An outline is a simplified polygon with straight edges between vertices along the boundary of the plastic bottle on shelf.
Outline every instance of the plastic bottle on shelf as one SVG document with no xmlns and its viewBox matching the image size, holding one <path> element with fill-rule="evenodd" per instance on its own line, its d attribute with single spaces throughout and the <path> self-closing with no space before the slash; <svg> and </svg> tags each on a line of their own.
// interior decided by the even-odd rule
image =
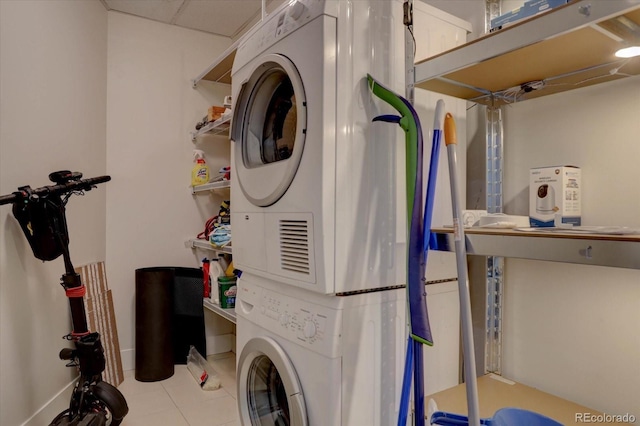
<svg viewBox="0 0 640 426">
<path fill-rule="evenodd" d="M 212 288 L 211 295 L 212 301 L 216 304 L 220 305 L 218 286 L 218 277 L 223 276 L 224 272 L 217 258 L 210 259 L 209 272 L 209 280 L 211 284 Z"/>
<path fill-rule="evenodd" d="M 220 265 L 222 272 L 220 275 L 223 276 L 225 275 L 225 271 L 226 271 L 228 267 L 228 263 L 224 254 L 218 254 L 219 267 Z"/>
<path fill-rule="evenodd" d="M 233 261 L 230 261 L 228 266 L 225 270 L 225 275 L 229 277 L 234 276 L 235 276 Z"/>
<path fill-rule="evenodd" d="M 202 258 L 203 281 L 204 290 L 203 293 L 203 298 L 211 298 L 211 288 L 213 281 L 211 280 L 210 261 L 206 258 Z M 215 282 L 217 283 L 217 278 Z"/>
<path fill-rule="evenodd" d="M 194 150 L 193 157 L 195 163 L 192 169 L 191 180 L 191 186 L 195 186 L 204 184 L 209 182 L 210 170 L 204 158 L 204 152 L 201 150 Z"/>
</svg>

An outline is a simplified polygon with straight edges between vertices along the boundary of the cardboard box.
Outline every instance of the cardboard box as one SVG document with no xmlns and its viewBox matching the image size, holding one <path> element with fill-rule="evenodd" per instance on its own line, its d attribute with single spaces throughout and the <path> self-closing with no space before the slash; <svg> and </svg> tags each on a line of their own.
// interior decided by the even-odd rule
<svg viewBox="0 0 640 426">
<path fill-rule="evenodd" d="M 556 7 L 566 4 L 572 0 L 529 0 L 522 6 L 520 8 L 514 9 L 498 17 L 491 20 L 490 31 L 495 31 L 515 22 L 547 11 Z"/>
<path fill-rule="evenodd" d="M 514 407 L 539 413 L 553 419 L 562 424 L 569 425 L 582 423 L 577 419 L 602 418 L 603 413 L 598 411 L 558 397 L 529 386 L 493 374 L 489 374 L 477 378 L 477 386 L 479 401 L 479 416 L 485 418 L 491 418 L 499 410 L 505 407 Z M 425 397 L 426 401 L 433 399 L 439 410 L 451 413 L 467 415 L 466 388 L 464 383 Z M 597 426 L 615 423 L 605 420 Z M 526 425 L 531 423 L 522 422 L 513 424 Z"/>
<path fill-rule="evenodd" d="M 98 262 L 76 268 L 76 272 L 80 275 L 83 283 L 88 290 L 84 299 L 89 330 L 99 332 L 104 350 L 106 365 L 103 377 L 105 381 L 116 387 L 124 381 L 124 375 L 118 337 L 112 294 L 107 284 L 105 262 Z"/>
<path fill-rule="evenodd" d="M 208 110 L 208 115 L 207 117 L 209 122 L 215 121 L 216 120 L 220 118 L 224 113 L 226 109 L 225 107 L 215 106 L 210 106 Z"/>
<path fill-rule="evenodd" d="M 577 226 L 581 224 L 581 169 L 574 166 L 554 166 L 550 167 L 534 168 L 530 170 L 529 191 L 529 207 L 530 227 L 547 227 L 560 226 L 569 224 Z"/>
</svg>

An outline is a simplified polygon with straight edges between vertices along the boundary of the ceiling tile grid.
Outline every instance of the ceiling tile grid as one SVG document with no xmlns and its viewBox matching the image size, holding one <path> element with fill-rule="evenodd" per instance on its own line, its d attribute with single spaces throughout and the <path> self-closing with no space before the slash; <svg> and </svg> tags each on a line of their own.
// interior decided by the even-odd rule
<svg viewBox="0 0 640 426">
<path fill-rule="evenodd" d="M 236 38 L 247 30 L 260 19 L 262 11 L 262 0 L 100 0 L 107 10 L 116 11 L 186 28 L 197 30 L 232 38 Z M 267 13 L 272 11 L 286 0 L 266 0 L 266 7 Z"/>
</svg>

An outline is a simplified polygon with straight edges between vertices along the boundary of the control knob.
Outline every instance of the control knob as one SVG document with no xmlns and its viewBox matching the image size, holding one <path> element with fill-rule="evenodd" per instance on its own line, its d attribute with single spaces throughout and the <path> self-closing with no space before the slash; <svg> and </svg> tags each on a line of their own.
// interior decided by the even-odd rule
<svg viewBox="0 0 640 426">
<path fill-rule="evenodd" d="M 290 320 L 290 318 L 288 314 L 284 313 L 285 314 L 281 314 L 279 319 L 281 326 L 286 326 L 289 324 Z"/>
<path fill-rule="evenodd" d="M 296 1 L 291 7 L 290 10 L 289 15 L 293 20 L 297 20 L 301 17 L 304 12 L 306 8 L 306 6 L 302 3 L 300 1 Z"/>
<path fill-rule="evenodd" d="M 312 338 L 316 335 L 317 329 L 315 322 L 312 320 L 305 320 L 303 331 L 304 336 L 308 339 Z"/>
</svg>

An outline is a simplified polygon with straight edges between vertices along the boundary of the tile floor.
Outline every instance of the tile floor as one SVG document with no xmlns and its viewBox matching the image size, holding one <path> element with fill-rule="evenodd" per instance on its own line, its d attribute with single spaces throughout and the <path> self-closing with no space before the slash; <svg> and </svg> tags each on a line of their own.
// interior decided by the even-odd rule
<svg viewBox="0 0 640 426">
<path fill-rule="evenodd" d="M 167 380 L 155 382 L 142 382 L 136 381 L 134 371 L 126 371 L 124 380 L 118 388 L 126 398 L 129 408 L 129 413 L 122 422 L 123 426 L 239 426 L 236 400 L 235 356 L 233 352 L 209 356 L 208 360 L 221 381 L 222 385 L 219 389 L 208 391 L 202 390 L 185 365 L 176 365 L 174 375 Z"/>
</svg>

